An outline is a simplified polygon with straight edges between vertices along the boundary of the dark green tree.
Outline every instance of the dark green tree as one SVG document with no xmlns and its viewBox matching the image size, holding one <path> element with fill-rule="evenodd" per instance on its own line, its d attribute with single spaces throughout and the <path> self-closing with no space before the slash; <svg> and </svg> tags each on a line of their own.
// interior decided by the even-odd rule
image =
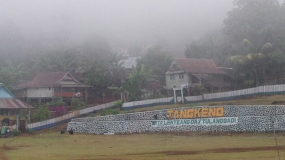
<svg viewBox="0 0 285 160">
<path fill-rule="evenodd" d="M 209 32 L 204 36 L 198 40 L 197 41 L 193 41 L 190 45 L 186 45 L 185 56 L 188 58 L 207 59 L 211 59 L 215 61 L 218 65 L 221 65 L 225 63 L 226 58 L 224 54 L 224 37 L 221 31 L 217 29 L 218 30 L 212 30 Z"/>
<path fill-rule="evenodd" d="M 165 74 L 169 68 L 171 63 L 173 60 L 173 58 L 167 54 L 168 53 L 164 51 L 158 46 L 154 46 L 149 49 L 148 48 L 148 53 L 137 60 L 137 67 L 139 67 L 140 68 L 143 64 L 146 69 L 147 70 L 151 70 L 153 74 L 157 76 L 157 79 L 160 84 L 161 87 L 165 86 Z"/>
<path fill-rule="evenodd" d="M 145 90 L 147 90 L 149 84 L 150 84 L 155 81 L 156 81 L 155 77 L 157 76 L 153 75 L 152 70 L 147 70 L 145 66 L 145 65 L 142 64 L 140 67 L 137 67 L 133 68 L 133 70 L 130 74 L 129 78 L 123 83 L 120 89 L 121 92 L 128 92 L 129 97 L 128 98 L 124 97 L 125 101 L 129 101 L 141 100 L 142 98 L 142 96 Z"/>
<path fill-rule="evenodd" d="M 242 54 L 241 46 L 240 42 L 244 39 L 248 39 L 256 48 L 260 48 L 266 43 L 270 42 L 275 45 L 274 40 L 278 37 L 279 31 L 283 28 L 280 24 L 280 20 L 281 16 L 280 11 L 280 6 L 277 0 L 234 0 L 234 4 L 235 8 L 228 12 L 228 17 L 224 21 L 224 32 L 226 39 L 226 44 L 231 55 Z"/>
<path fill-rule="evenodd" d="M 253 84 L 253 83 L 257 86 L 263 84 L 266 77 L 266 69 L 268 65 L 268 59 L 270 58 L 270 54 L 268 53 L 272 52 L 272 45 L 269 43 L 264 44 L 261 48 L 254 47 L 252 43 L 248 40 L 244 39 L 242 43 L 243 48 L 245 52 L 245 55 L 240 55 L 232 56 L 231 55 L 230 60 L 234 66 L 240 70 L 236 70 L 238 71 L 242 71 L 244 76 L 244 80 L 247 86 L 248 85 L 249 86 Z"/>
</svg>

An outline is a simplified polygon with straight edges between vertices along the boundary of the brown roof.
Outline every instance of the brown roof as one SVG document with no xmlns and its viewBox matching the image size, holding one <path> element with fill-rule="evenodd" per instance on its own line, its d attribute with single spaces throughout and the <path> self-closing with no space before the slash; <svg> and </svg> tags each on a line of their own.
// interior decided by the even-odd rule
<svg viewBox="0 0 285 160">
<path fill-rule="evenodd" d="M 10 98 L 12 99 L 0 99 L 0 110 L 1 108 L 4 109 L 2 108 L 13 109 L 20 109 L 35 108 L 30 105 L 17 99 Z"/>
<path fill-rule="evenodd" d="M 35 87 L 52 86 L 54 85 L 61 80 L 68 74 L 70 73 L 66 72 L 49 72 L 47 73 L 38 73 L 31 81 L 26 84 L 26 87 Z M 80 85 L 81 83 L 77 81 Z M 72 77 L 71 74 L 70 76 Z M 75 78 L 74 80 L 76 81 Z"/>
<path fill-rule="evenodd" d="M 176 58 L 174 60 L 181 69 L 182 70 L 188 73 L 195 74 L 226 74 L 226 73 L 217 68 L 217 67 L 213 60 L 207 59 L 199 59 L 181 58 Z"/>
</svg>

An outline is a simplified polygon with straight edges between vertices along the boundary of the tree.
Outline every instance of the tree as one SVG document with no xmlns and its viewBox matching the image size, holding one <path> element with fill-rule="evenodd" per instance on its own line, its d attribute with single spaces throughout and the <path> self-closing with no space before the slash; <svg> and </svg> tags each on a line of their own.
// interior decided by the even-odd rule
<svg viewBox="0 0 285 160">
<path fill-rule="evenodd" d="M 71 51 L 62 51 L 58 53 L 53 53 L 37 56 L 33 60 L 33 66 L 32 68 L 33 72 L 46 72 L 63 71 L 67 71 L 71 72 L 71 71 L 75 70 L 76 66 L 75 60 L 76 56 L 75 56 L 76 54 Z"/>
<path fill-rule="evenodd" d="M 95 60 L 87 60 L 81 63 L 80 64 L 78 70 L 77 68 L 77 73 L 84 77 L 85 81 L 83 82 L 86 84 L 92 85 L 94 87 L 99 87 L 103 85 L 105 80 L 104 77 L 104 72 L 101 63 Z"/>
<path fill-rule="evenodd" d="M 26 68 L 25 70 L 24 64 L 20 63 L 16 65 L 12 61 L 8 60 L 7 59 L 6 64 L 4 64 L 0 69 L 0 80 L 9 88 L 11 88 L 13 84 L 15 84 L 19 78 L 20 79 L 26 72 Z"/>
<path fill-rule="evenodd" d="M 121 86 L 121 83 L 124 77 L 126 71 L 125 68 L 122 67 L 123 62 L 120 63 L 120 61 L 122 58 L 123 57 L 119 55 L 112 53 L 114 54 L 111 54 L 109 59 L 107 61 L 106 70 L 104 74 L 104 75 L 108 81 L 108 86 L 119 87 Z"/>
<path fill-rule="evenodd" d="M 279 30 L 285 26 L 281 27 L 280 23 L 280 18 L 282 17 L 280 13 L 280 6 L 277 0 L 234 0 L 234 5 L 237 7 L 228 12 L 228 17 L 224 21 L 224 33 L 226 37 L 227 45 L 230 46 L 233 55 L 241 54 L 243 52 L 240 50 L 242 48 L 240 43 L 243 39 L 247 39 L 257 48 L 261 48 L 265 43 L 270 42 L 274 42 L 275 45 L 274 41 L 278 36 Z"/>
<path fill-rule="evenodd" d="M 248 85 L 252 84 L 253 80 L 256 86 L 257 86 L 261 84 L 264 84 L 265 77 L 265 73 L 268 63 L 266 60 L 266 57 L 269 57 L 269 53 L 272 52 L 272 45 L 269 43 L 264 44 L 261 48 L 254 47 L 252 43 L 248 40 L 244 39 L 242 43 L 243 49 L 245 51 L 246 55 L 238 55 L 230 57 L 231 62 L 234 63 L 236 68 L 238 69 L 242 68 L 243 75 L 245 75 L 244 79 L 247 84 Z M 237 62 L 239 66 L 237 66 Z"/>
<path fill-rule="evenodd" d="M 212 30 L 198 40 L 197 41 L 193 41 L 190 45 L 186 45 L 185 56 L 188 58 L 207 59 L 211 59 L 215 61 L 216 63 L 220 65 L 225 63 L 224 48 L 224 37 L 221 31 L 217 29 L 216 30 Z"/>
<path fill-rule="evenodd" d="M 153 74 L 157 76 L 157 79 L 161 86 L 165 86 L 166 84 L 165 78 L 165 74 L 169 68 L 171 63 L 173 60 L 173 58 L 168 55 L 167 52 L 163 51 L 160 46 L 154 46 L 149 49 L 148 50 L 147 54 L 143 56 L 139 59 L 137 61 L 137 66 L 140 68 L 143 64 L 145 68 L 146 66 L 146 70 L 151 70 Z"/>
<path fill-rule="evenodd" d="M 146 66 L 142 64 L 141 67 L 135 67 L 128 78 L 122 85 L 120 89 L 122 93 L 123 92 L 127 91 L 129 94 L 129 98 L 125 98 L 125 101 L 128 101 L 128 99 L 131 101 L 139 100 L 142 98 L 143 90 L 146 90 L 148 86 L 151 82 L 156 81 L 155 77 L 157 76 L 153 75 L 152 70 L 148 70 L 144 67 Z"/>
<path fill-rule="evenodd" d="M 34 120 L 37 121 L 42 121 L 50 117 L 50 112 L 47 106 L 40 106 L 37 110 L 33 115 Z"/>
</svg>

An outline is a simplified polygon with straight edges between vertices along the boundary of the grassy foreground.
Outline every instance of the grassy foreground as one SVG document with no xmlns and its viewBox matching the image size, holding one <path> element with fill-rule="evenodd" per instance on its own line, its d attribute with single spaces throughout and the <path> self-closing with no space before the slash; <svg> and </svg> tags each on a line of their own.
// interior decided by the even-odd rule
<svg viewBox="0 0 285 160">
<path fill-rule="evenodd" d="M 285 136 L 281 133 L 277 134 L 278 147 L 276 147 L 274 133 L 252 133 L 230 134 L 196 133 L 156 134 L 111 135 L 96 135 L 74 134 L 74 135 L 55 133 L 48 133 L 42 134 L 38 133 L 33 135 L 29 135 L 10 138 L 2 138 L 0 141 L 0 160 L 49 160 L 53 159 L 64 160 L 163 160 L 167 159 L 182 160 L 202 160 L 206 159 L 221 160 L 248 159 L 252 160 L 257 159 L 275 160 L 278 159 L 278 148 L 281 159 L 285 159 Z"/>
</svg>

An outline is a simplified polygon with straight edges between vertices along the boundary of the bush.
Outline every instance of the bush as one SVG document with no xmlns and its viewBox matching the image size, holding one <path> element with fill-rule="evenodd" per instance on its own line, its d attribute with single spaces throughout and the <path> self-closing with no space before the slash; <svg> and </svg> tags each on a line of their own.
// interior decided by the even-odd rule
<svg viewBox="0 0 285 160">
<path fill-rule="evenodd" d="M 25 133 L 29 133 L 29 134 L 34 132 L 31 130 L 32 129 L 26 128 Z"/>
<path fill-rule="evenodd" d="M 114 102 L 114 106 L 120 108 L 118 109 L 122 110 L 122 106 L 123 102 L 122 100 L 119 100 Z"/>
<path fill-rule="evenodd" d="M 74 109 L 78 109 L 84 107 L 85 104 L 84 103 L 80 98 L 73 98 L 71 102 L 71 108 Z"/>
<path fill-rule="evenodd" d="M 53 99 L 53 101 L 45 104 L 48 106 L 66 106 L 66 103 L 61 100 L 63 99 L 59 98 L 55 98 L 57 99 Z"/>
<path fill-rule="evenodd" d="M 208 91 L 203 84 L 200 84 L 198 87 L 198 89 L 201 95 L 207 93 L 208 93 Z"/>
<path fill-rule="evenodd" d="M 18 136 L 21 135 L 21 131 L 19 130 L 15 130 L 17 129 L 13 130 L 12 131 L 12 132 L 14 136 Z"/>
<path fill-rule="evenodd" d="M 33 117 L 35 121 L 41 121 L 45 120 L 50 117 L 50 112 L 47 106 L 40 106 L 36 112 L 36 113 L 33 114 Z"/>
</svg>

